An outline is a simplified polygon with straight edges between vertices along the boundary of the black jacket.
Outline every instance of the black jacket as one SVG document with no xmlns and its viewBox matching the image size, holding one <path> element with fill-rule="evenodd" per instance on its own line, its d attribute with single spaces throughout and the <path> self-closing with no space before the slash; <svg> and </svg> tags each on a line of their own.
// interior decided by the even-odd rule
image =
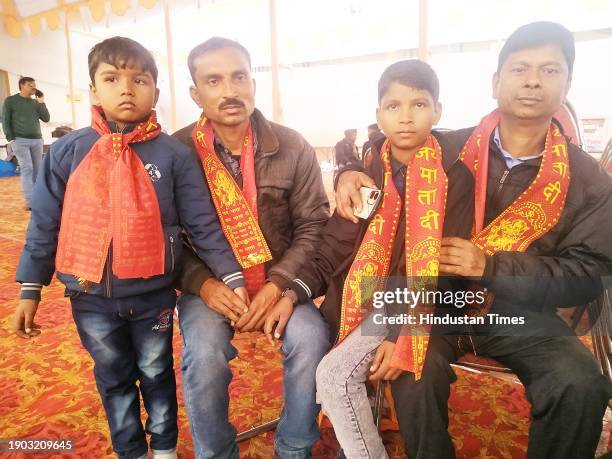
<svg viewBox="0 0 612 459">
<path fill-rule="evenodd" d="M 494 309 L 517 313 L 517 307 L 534 312 L 555 313 L 557 307 L 570 307 L 585 304 L 599 296 L 602 290 L 602 276 L 609 276 L 612 272 L 612 179 L 590 156 L 568 140 L 568 151 L 570 167 L 570 185 L 564 209 L 558 222 L 551 230 L 531 244 L 525 252 L 499 252 L 487 258 L 485 273 L 482 284 L 495 294 Z M 487 195 L 485 214 L 485 226 L 489 223 L 511 204 L 533 181 L 539 169 L 541 157 L 526 161 L 508 171 L 504 158 L 491 138 L 490 147 Z M 459 150 L 464 145 L 474 128 L 446 133 L 447 140 Z"/>
<path fill-rule="evenodd" d="M 310 297 L 314 298 L 326 294 L 325 299 L 320 309 L 330 327 L 330 336 L 337 336 L 340 317 L 343 285 L 371 219 L 354 223 L 341 217 L 335 211 L 324 230 L 323 239 L 313 260 L 305 265 L 292 287 L 296 291 L 301 302 Z M 444 137 L 434 132 L 441 146 L 443 153 L 442 163 L 448 178 L 448 191 L 443 230 L 443 237 L 454 236 L 469 239 L 473 218 L 474 179 L 466 166 L 458 160 L 458 150 L 449 146 Z M 405 276 L 405 261 L 404 230 L 405 220 L 403 214 L 398 225 L 397 236 L 390 263 L 390 274 Z M 379 154 L 374 154 L 371 166 L 365 171 L 375 182 L 378 188 L 382 188 L 384 171 L 382 162 Z M 384 138 L 375 142 L 374 148 L 379 151 Z"/>
<path fill-rule="evenodd" d="M 253 114 L 258 142 L 255 157 L 255 167 L 259 224 L 270 249 L 273 259 L 266 264 L 267 277 L 283 290 L 299 274 L 302 264 L 311 259 L 320 242 L 322 231 L 329 218 L 329 204 L 323 185 L 321 172 L 314 150 L 299 133 L 286 127 L 270 122 L 256 109 Z M 180 290 L 197 295 L 203 282 L 213 276 L 209 268 L 190 252 L 186 250 L 187 254 L 182 258 L 182 272 L 179 283 Z M 189 146 L 195 149 L 191 135 L 195 123 L 176 132 L 172 136 Z"/>
</svg>

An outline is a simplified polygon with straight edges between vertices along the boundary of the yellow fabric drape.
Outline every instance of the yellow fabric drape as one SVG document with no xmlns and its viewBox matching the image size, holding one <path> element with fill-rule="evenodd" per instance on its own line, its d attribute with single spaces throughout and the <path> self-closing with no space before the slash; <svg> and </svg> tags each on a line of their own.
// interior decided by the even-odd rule
<svg viewBox="0 0 612 459">
<path fill-rule="evenodd" d="M 14 0 L 0 0 L 2 8 L 2 22 L 7 33 L 14 38 L 20 38 L 23 34 L 26 26 L 32 35 L 36 35 L 40 33 L 44 20 L 49 30 L 56 30 L 62 27 L 62 18 L 64 14 L 70 14 L 72 19 L 73 13 L 80 17 L 80 12 L 79 7 L 85 6 L 89 9 L 92 19 L 96 22 L 102 21 L 106 15 L 106 0 L 84 0 L 80 2 L 74 2 L 70 4 L 60 4 L 55 8 L 27 17 L 20 17 Z M 108 0 L 110 3 L 110 11 L 115 15 L 120 16 L 124 16 L 131 5 L 131 0 Z M 139 0 L 138 5 L 143 8 L 148 9 L 154 8 L 159 0 Z"/>
</svg>

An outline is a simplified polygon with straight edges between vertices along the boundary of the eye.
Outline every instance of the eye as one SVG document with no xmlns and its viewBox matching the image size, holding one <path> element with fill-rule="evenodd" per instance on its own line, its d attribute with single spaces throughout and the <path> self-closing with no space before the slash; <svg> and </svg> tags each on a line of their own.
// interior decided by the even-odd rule
<svg viewBox="0 0 612 459">
<path fill-rule="evenodd" d="M 136 84 L 141 85 L 147 84 L 146 83 L 146 81 L 140 78 L 137 78 L 134 80 Z"/>
<path fill-rule="evenodd" d="M 417 102 L 415 105 L 415 107 L 420 108 L 425 108 L 426 106 L 426 104 L 422 102 Z"/>
<path fill-rule="evenodd" d="M 559 73 L 559 70 L 553 67 L 546 67 L 543 69 L 543 73 L 547 75 L 554 75 Z"/>
<path fill-rule="evenodd" d="M 246 75 L 244 74 L 239 74 L 237 75 L 236 75 L 235 79 L 240 82 L 244 81 L 245 79 L 246 81 Z"/>
<path fill-rule="evenodd" d="M 219 80 L 215 78 L 211 78 L 207 80 L 207 84 L 210 86 L 216 86 L 218 84 Z"/>
<path fill-rule="evenodd" d="M 117 80 L 118 79 L 114 76 L 108 76 L 104 78 L 104 81 L 107 82 L 116 82 Z"/>
<path fill-rule="evenodd" d="M 511 70 L 512 73 L 516 74 L 520 74 L 524 72 L 525 70 L 525 68 L 521 66 L 517 66 L 519 67 L 513 67 Z"/>
<path fill-rule="evenodd" d="M 387 109 L 393 111 L 397 110 L 399 108 L 399 104 L 395 103 L 391 103 L 387 105 Z"/>
</svg>

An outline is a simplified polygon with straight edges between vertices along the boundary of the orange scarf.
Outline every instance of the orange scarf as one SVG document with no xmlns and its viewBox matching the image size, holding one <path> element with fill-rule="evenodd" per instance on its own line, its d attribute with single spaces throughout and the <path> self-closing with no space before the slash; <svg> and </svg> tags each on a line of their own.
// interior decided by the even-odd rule
<svg viewBox="0 0 612 459">
<path fill-rule="evenodd" d="M 516 200 L 488 225 L 484 227 L 488 171 L 489 145 L 490 135 L 499 124 L 500 118 L 499 110 L 495 110 L 481 120 L 466 143 L 461 154 L 461 159 L 475 177 L 475 218 L 472 242 L 489 256 L 499 251 L 524 252 L 532 242 L 546 234 L 558 221 L 563 210 L 570 182 L 570 171 L 566 140 L 557 127 L 552 122 L 547 131 L 544 151 L 540 167 L 535 179 Z M 489 292 L 486 306 L 475 312 L 478 316 L 486 314 L 492 303 L 492 297 Z"/>
<path fill-rule="evenodd" d="M 148 120 L 137 125 L 129 134 L 112 134 L 100 107 L 92 107 L 92 128 L 101 135 L 67 181 L 56 259 L 56 270 L 78 277 L 81 283 L 90 282 L 100 282 L 111 242 L 113 242 L 112 273 L 119 278 L 144 278 L 164 273 L 164 238 L 158 200 L 148 172 L 131 146 L 134 143 L 152 140 L 160 134 L 161 130 L 153 110 Z"/>
<path fill-rule="evenodd" d="M 448 181 L 441 162 L 442 152 L 437 140 L 431 134 L 423 146 L 412 159 L 406 170 L 406 192 L 404 205 L 406 225 L 405 242 L 406 272 L 409 290 L 417 290 L 435 288 L 437 281 L 440 249 L 448 185 Z M 370 222 L 349 272 L 343 287 L 339 343 L 357 327 L 368 313 L 374 291 L 383 289 L 389 273 L 391 257 L 401 211 L 402 201 L 393 182 L 390 160 L 390 145 L 387 139 L 380 154 L 384 167 L 384 197 L 381 205 Z M 429 327 L 422 325 L 404 326 L 397 341 L 391 363 L 394 367 L 415 373 L 416 379 L 420 378 L 429 340 Z M 409 312 L 417 317 L 429 311 L 432 307 L 419 305 Z"/>
<path fill-rule="evenodd" d="M 242 267 L 245 279 L 246 288 L 250 295 L 256 294 L 265 282 L 265 267 L 264 263 L 272 259 L 271 253 L 258 223 L 257 196 L 254 161 L 255 154 L 253 140 L 252 128 L 250 124 L 242 148 L 240 165 L 243 178 L 243 189 L 240 188 L 218 157 L 214 149 L 214 132 L 211 124 L 203 114 L 195 125 L 192 135 L 197 151 L 202 162 L 206 179 L 210 188 L 213 201 L 224 233 L 231 247 L 236 258 Z"/>
</svg>

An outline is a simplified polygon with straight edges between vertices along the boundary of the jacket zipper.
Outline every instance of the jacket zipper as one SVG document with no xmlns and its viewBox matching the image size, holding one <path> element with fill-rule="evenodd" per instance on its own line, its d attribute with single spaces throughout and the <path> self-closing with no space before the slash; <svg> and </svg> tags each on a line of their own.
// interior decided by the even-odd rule
<svg viewBox="0 0 612 459">
<path fill-rule="evenodd" d="M 506 169 L 508 170 L 505 170 L 501 178 L 500 179 L 499 184 L 497 190 L 498 194 L 502 189 L 506 179 L 510 172 L 510 170 Z"/>
<path fill-rule="evenodd" d="M 171 265 L 171 270 L 169 271 L 173 272 L 174 270 L 175 263 L 174 250 L 174 239 L 172 235 L 170 233 L 169 237 L 170 245 Z"/>
<path fill-rule="evenodd" d="M 107 252 L 106 271 L 106 296 L 107 298 L 111 298 L 112 293 L 111 280 L 111 269 L 112 251 L 111 246 L 110 244 Z"/>
</svg>

